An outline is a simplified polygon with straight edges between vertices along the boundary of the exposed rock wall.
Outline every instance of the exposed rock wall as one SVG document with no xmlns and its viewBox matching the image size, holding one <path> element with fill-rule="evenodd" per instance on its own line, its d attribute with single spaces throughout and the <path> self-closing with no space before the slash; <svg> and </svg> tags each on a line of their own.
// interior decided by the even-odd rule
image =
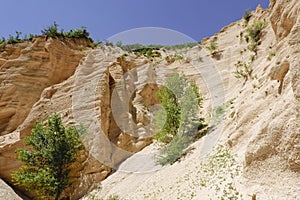
<svg viewBox="0 0 300 200">
<path fill-rule="evenodd" d="M 22 200 L 22 198 L 21 198 L 7 185 L 6 184 L 3 180 L 0 179 L 0 199 L 4 199 L 17 200 Z"/>
<path fill-rule="evenodd" d="M 7 45 L 2 47 L 0 55 L 0 142 L 0 177 L 6 181 L 10 181 L 10 173 L 14 170 L 18 169 L 21 163 L 17 162 L 15 156 L 15 150 L 20 147 L 24 146 L 23 142 L 23 138 L 29 134 L 35 120 L 42 120 L 46 112 L 41 104 L 39 115 L 36 115 L 34 119 L 31 119 L 30 123 L 24 121 L 32 111 L 38 109 L 32 106 L 41 98 L 45 101 L 53 96 L 57 89 L 53 87 L 47 90 L 42 94 L 43 90 L 49 86 L 62 82 L 71 76 L 75 71 L 80 61 L 85 54 L 82 50 L 88 46 L 90 42 L 84 39 L 72 40 L 66 39 L 62 40 L 50 39 L 46 40 L 44 36 L 34 38 L 32 42 L 28 42 L 11 45 Z M 48 113 L 53 113 L 49 109 Z"/>
<path fill-rule="evenodd" d="M 33 38 L 33 41 L 14 45 L 6 45 L 0 53 L 0 104 L 0 135 L 5 135 L 15 130 L 24 120 L 30 111 L 32 106 L 40 97 L 42 91 L 49 86 L 61 82 L 73 74 L 80 60 L 84 54 L 79 50 L 88 45 L 86 40 L 71 46 L 72 41 L 66 42 L 50 39 L 46 41 L 45 37 Z"/>
<path fill-rule="evenodd" d="M 259 121 L 261 122 L 259 134 L 255 137 L 253 136 L 246 154 L 246 163 L 250 164 L 253 160 L 267 157 L 273 154 L 280 155 L 282 159 L 288 161 L 288 167 L 293 170 L 298 171 L 300 170 L 300 154 L 299 147 L 300 143 L 299 106 L 299 89 L 300 51 L 300 34 L 299 30 L 300 20 L 300 1 L 282 1 L 278 0 L 274 5 L 270 14 L 270 22 L 276 38 L 274 42 L 276 49 L 276 61 L 275 66 L 270 71 L 270 76 L 271 80 L 278 80 L 280 83 L 278 92 L 280 95 L 274 98 L 273 103 L 274 107 L 269 111 L 270 118 L 265 115 L 261 116 Z M 260 112 L 264 112 L 262 108 Z"/>
<path fill-rule="evenodd" d="M 7 119 L 6 115 L 2 115 L 3 119 L 14 125 L 13 128 L 6 128 L 1 137 L 0 162 L 0 176 L 10 183 L 10 173 L 18 168 L 22 164 L 15 159 L 15 149 L 24 147 L 23 138 L 29 134 L 35 121 L 42 120 L 55 112 L 61 115 L 65 123 L 70 125 L 81 124 L 87 129 L 87 133 L 83 140 L 87 151 L 82 151 L 78 161 L 71 166 L 71 173 L 73 185 L 65 191 L 65 195 L 75 199 L 79 198 L 95 187 L 97 183 L 106 178 L 126 158 L 151 143 L 151 138 L 142 136 L 144 130 L 138 130 L 132 123 L 131 130 L 137 133 L 124 132 L 114 120 L 111 105 L 111 96 L 118 82 L 126 78 L 125 73 L 147 63 L 147 59 L 138 57 L 134 55 L 128 56 L 125 60 L 120 57 L 124 53 L 121 49 L 103 46 L 94 50 L 78 51 L 83 46 L 55 40 L 45 41 L 45 38 L 38 38 L 31 43 L 22 45 L 26 46 L 34 45 L 38 42 L 44 52 L 40 53 L 35 49 L 27 47 L 27 54 L 24 59 L 23 68 L 28 71 L 27 78 L 18 79 L 17 84 L 24 84 L 24 88 L 18 93 L 12 93 L 11 99 L 19 100 L 28 107 L 27 112 L 21 113 L 25 119 L 17 123 L 11 118 Z M 125 92 L 118 94 L 118 98 L 127 98 L 130 107 L 126 115 L 130 117 L 134 123 L 146 123 L 143 114 L 138 114 L 144 107 L 142 100 L 134 98 L 139 95 L 153 95 L 156 90 L 142 91 L 135 87 L 134 82 L 147 82 L 149 71 L 154 71 L 149 64 L 137 77 L 135 73 L 131 73 L 133 79 L 127 79 L 122 86 L 134 92 L 131 97 Z M 35 61 L 40 66 L 32 69 L 32 63 L 36 58 L 26 57 L 31 54 L 44 55 L 43 61 Z M 27 95 L 37 96 L 28 102 L 21 98 Z M 39 88 L 33 91 L 31 86 L 37 78 Z M 155 104 L 158 100 L 148 99 L 147 106 Z M 14 102 L 4 98 L 3 102 L 9 105 Z M 4 82 L 13 79 L 7 76 Z M 5 92 L 3 98 L 11 93 Z M 18 109 L 14 108 L 19 117 Z M 72 49 L 72 44 L 78 49 Z M 94 122 L 100 126 L 93 126 Z M 19 190 L 25 192 L 21 187 Z M 30 196 L 34 194 L 25 193 Z"/>
<path fill-rule="evenodd" d="M 16 160 L 14 150 L 24 146 L 23 138 L 29 134 L 34 122 L 43 119 L 54 112 L 61 114 L 65 123 L 72 125 L 80 123 L 87 127 L 87 133 L 83 139 L 87 151 L 81 152 L 79 161 L 72 166 L 73 185 L 64 193 L 72 199 L 77 199 L 96 187 L 98 183 L 112 173 L 124 159 L 151 143 L 151 138 L 147 133 L 151 132 L 151 127 L 146 126 L 151 122 L 151 110 L 158 102 L 154 94 L 158 90 L 161 76 L 168 76 L 173 68 L 183 72 L 190 78 L 196 81 L 207 100 L 219 95 L 216 91 L 221 86 L 225 88 L 226 95 L 226 114 L 220 143 L 228 145 L 238 156 L 239 162 L 243 167 L 243 178 L 240 183 L 252 191 L 259 185 L 258 197 L 264 193 L 270 196 L 275 196 L 270 189 L 279 187 L 274 182 L 281 183 L 283 176 L 296 185 L 292 189 L 286 185 L 282 186 L 279 197 L 296 192 L 300 168 L 300 54 L 300 2 L 296 0 L 277 0 L 271 2 L 269 10 L 263 10 L 260 6 L 253 12 L 248 25 L 260 20 L 268 23 L 260 35 L 261 43 L 257 48 L 257 52 L 250 51 L 244 38 L 247 28 L 243 20 L 231 24 L 212 37 L 202 41 L 202 46 L 208 46 L 213 38 L 217 38 L 217 57 L 203 54 L 204 49 L 197 47 L 182 52 L 160 51 L 162 57 L 152 61 L 144 57 L 131 54 L 124 56 L 124 52 L 118 48 L 103 46 L 85 51 L 79 51 L 87 44 L 83 41 L 70 41 L 46 40 L 42 37 L 36 38 L 33 42 L 6 46 L 0 56 L 0 177 L 10 182 L 10 172 L 21 166 Z M 247 80 L 235 78 L 236 64 L 239 60 L 252 67 L 251 75 Z M 217 74 L 211 71 L 212 64 L 217 67 L 224 84 L 216 83 Z M 185 59 L 177 61 L 171 57 L 176 53 L 183 55 Z M 205 110 L 209 112 L 212 102 L 204 101 Z M 119 104 L 118 98 L 128 103 L 126 106 Z M 275 56 L 270 56 L 273 51 Z M 272 180 L 266 176 L 272 176 Z M 130 191 L 136 191 L 133 187 Z M 158 175 L 164 177 L 163 173 Z M 209 63 L 210 58 L 213 62 Z"/>
<path fill-rule="evenodd" d="M 261 199 L 298 199 L 300 188 L 300 104 L 300 11 L 300 2 L 296 0 L 271 0 L 269 9 L 264 10 L 260 5 L 253 13 L 248 24 L 243 19 L 226 26 L 218 33 L 213 36 L 202 41 L 202 46 L 209 46 L 211 41 L 216 38 L 218 58 L 212 53 L 211 57 L 221 76 L 225 90 L 226 100 L 223 107 L 226 111 L 223 122 L 223 128 L 219 140 L 219 144 L 228 146 L 237 156 L 237 161 L 241 168 L 241 174 L 236 179 L 235 185 L 238 191 L 244 198 Z M 100 184 L 103 190 L 95 190 L 93 194 L 100 198 L 115 194 L 123 198 L 136 199 L 151 198 L 170 198 L 205 199 L 210 195 L 216 198 L 214 193 L 210 194 L 207 188 L 195 184 L 193 183 L 202 180 L 202 175 L 189 176 L 200 168 L 199 151 L 208 147 L 202 146 L 205 140 L 201 140 L 194 144 L 195 150 L 180 161 L 159 171 L 147 174 L 130 174 L 118 171 Z M 246 41 L 247 27 L 259 21 L 267 23 L 259 35 L 261 43 L 257 47 L 257 52 L 252 51 L 248 47 L 251 43 Z M 248 78 L 235 78 L 239 61 L 247 65 L 251 70 Z M 203 65 L 207 64 L 204 56 L 197 63 L 195 59 L 199 54 L 193 48 L 183 56 L 191 58 L 194 64 L 204 61 Z M 189 66 L 188 62 L 178 65 L 168 66 L 182 70 Z M 214 74 L 208 73 L 204 80 L 209 80 Z M 219 188 L 221 179 L 217 179 L 215 186 Z M 199 82 L 199 86 L 205 90 L 205 83 Z M 207 93 L 211 93 L 216 87 L 209 87 Z M 148 150 L 153 151 L 156 147 L 152 145 Z M 227 170 L 221 173 L 228 174 Z M 210 105 L 205 101 L 205 106 Z"/>
</svg>

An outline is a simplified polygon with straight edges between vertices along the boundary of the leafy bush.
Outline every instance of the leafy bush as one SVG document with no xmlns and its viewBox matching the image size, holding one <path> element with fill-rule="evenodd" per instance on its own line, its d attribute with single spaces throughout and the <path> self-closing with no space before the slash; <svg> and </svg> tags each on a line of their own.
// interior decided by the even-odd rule
<svg viewBox="0 0 300 200">
<path fill-rule="evenodd" d="M 66 32 L 62 30 L 59 31 L 58 28 L 59 25 L 55 22 L 54 21 L 53 25 L 48 26 L 42 30 L 41 31 L 42 34 L 48 36 L 46 37 L 55 38 L 85 38 L 89 40 L 91 44 L 90 45 L 91 47 L 95 47 L 99 45 L 98 43 L 94 43 L 92 38 L 89 37 L 89 33 L 84 26 L 78 29 L 71 29 L 70 31 Z M 18 31 L 16 31 L 16 36 L 10 35 L 6 40 L 3 36 L 0 40 L 0 44 L 2 48 L 3 47 L 7 44 L 13 44 L 20 43 L 26 41 L 32 41 L 32 39 L 37 36 L 33 34 L 26 35 L 22 35 L 22 33 Z"/>
<path fill-rule="evenodd" d="M 58 27 L 59 25 L 55 22 L 54 21 L 53 25 L 48 26 L 42 30 L 41 31 L 42 34 L 47 36 L 51 38 L 56 38 L 63 35 L 63 33 L 58 31 Z"/>
<path fill-rule="evenodd" d="M 261 37 L 262 29 L 266 26 L 266 22 L 264 21 L 255 21 L 253 24 L 247 27 L 247 34 L 245 36 L 245 40 L 248 44 L 249 40 L 251 40 L 251 44 L 248 47 L 249 50 L 255 52 L 257 51 L 257 47 L 261 44 Z"/>
<path fill-rule="evenodd" d="M 17 185 L 20 185 L 26 188 L 27 190 L 36 192 L 41 197 L 51 198 L 55 196 L 56 200 L 59 198 L 64 189 L 71 185 L 69 176 L 70 170 L 69 168 L 70 164 L 76 161 L 75 155 L 84 148 L 79 138 L 79 131 L 74 127 L 65 127 L 62 123 L 61 117 L 56 114 L 48 118 L 47 123 L 38 122 L 32 130 L 31 135 L 25 138 L 25 144 L 32 147 L 29 150 L 25 149 L 19 149 L 17 152 L 17 159 L 24 163 L 20 170 L 12 173 L 13 182 Z"/>
<path fill-rule="evenodd" d="M 85 38 L 89 39 L 89 33 L 86 29 L 86 27 L 82 26 L 84 27 L 82 27 L 78 29 L 71 29 L 69 32 L 63 33 L 64 36 L 70 38 Z"/>
<path fill-rule="evenodd" d="M 180 136 L 176 135 L 167 146 L 166 146 L 162 149 L 161 154 L 157 156 L 157 159 L 158 163 L 162 165 L 171 164 L 175 162 L 185 153 L 184 150 L 185 149 L 186 149 L 188 145 L 191 141 L 191 138 L 187 136 Z"/>
<path fill-rule="evenodd" d="M 249 77 L 250 79 L 252 76 L 253 69 L 250 64 L 245 63 L 241 61 L 237 61 L 236 65 L 235 63 L 236 71 L 234 73 L 236 78 L 244 78 L 245 81 L 247 81 Z"/>
<path fill-rule="evenodd" d="M 183 153 L 183 151 L 188 145 L 192 141 L 196 138 L 201 137 L 207 125 L 205 124 L 204 119 L 199 116 L 203 100 L 198 91 L 198 88 L 195 83 L 189 83 L 187 79 L 182 75 L 176 73 L 167 79 L 164 87 L 157 92 L 157 96 L 165 110 L 160 110 L 155 113 L 155 132 L 154 139 L 167 145 L 163 149 L 160 156 L 158 156 L 158 162 L 161 164 L 171 164 L 177 160 Z"/>
<path fill-rule="evenodd" d="M 6 40 L 3 36 L 0 40 L 0 45 L 13 44 L 20 43 L 26 41 L 31 41 L 34 37 L 36 35 L 30 34 L 29 37 L 26 35 L 22 36 L 22 32 L 16 31 L 16 36 L 10 35 Z"/>
<path fill-rule="evenodd" d="M 262 21 L 255 21 L 252 25 L 247 28 L 247 32 L 249 36 L 253 42 L 258 42 L 260 39 L 262 29 L 266 26 L 266 23 Z"/>
<path fill-rule="evenodd" d="M 122 41 L 117 41 L 115 44 L 115 46 L 120 47 L 122 47 Z"/>
<path fill-rule="evenodd" d="M 64 32 L 64 30 L 58 30 L 59 25 L 55 22 L 54 21 L 53 25 L 48 26 L 42 30 L 41 31 L 42 34 L 48 36 L 46 37 L 55 38 L 63 37 L 70 38 L 85 38 L 89 40 L 93 43 L 93 42 L 92 38 L 89 37 L 89 33 L 86 28 L 87 27 L 82 26 L 81 28 L 77 29 L 72 29 L 69 31 L 68 32 Z"/>
</svg>

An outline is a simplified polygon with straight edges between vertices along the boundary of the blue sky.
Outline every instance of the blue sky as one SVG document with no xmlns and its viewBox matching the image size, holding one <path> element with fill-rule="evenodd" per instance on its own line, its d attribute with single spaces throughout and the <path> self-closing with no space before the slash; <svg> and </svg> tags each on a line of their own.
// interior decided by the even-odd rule
<svg viewBox="0 0 300 200">
<path fill-rule="evenodd" d="M 119 33 L 125 31 L 134 39 L 136 35 L 137 42 L 141 42 L 144 39 L 138 40 L 138 35 L 143 32 L 135 32 L 142 30 L 147 32 L 150 37 L 156 37 L 157 41 L 175 37 L 171 34 L 178 35 L 184 34 L 183 38 L 199 41 L 203 38 L 212 35 L 217 32 L 224 26 L 239 19 L 241 19 L 246 9 L 254 10 L 259 3 L 265 8 L 268 8 L 269 0 L 166 0 L 97 0 L 29 0 L 24 1 L 20 0 L 1 0 L 1 7 L 0 18 L 1 22 L 0 35 L 6 37 L 10 34 L 14 34 L 16 30 L 29 34 L 30 33 L 39 34 L 40 30 L 56 21 L 63 29 L 68 30 L 72 28 L 78 28 L 85 25 L 95 40 L 104 40 L 109 38 L 115 41 L 119 36 L 122 38 Z M 155 29 L 139 29 L 142 27 L 162 27 L 161 32 L 150 32 Z M 182 42 L 180 38 L 174 40 Z M 173 30 L 168 32 L 167 28 Z M 127 32 L 131 29 L 136 30 Z M 169 37 L 165 36 L 170 33 Z M 131 38 L 123 35 L 123 37 Z M 127 41 L 132 43 L 132 40 Z"/>
</svg>

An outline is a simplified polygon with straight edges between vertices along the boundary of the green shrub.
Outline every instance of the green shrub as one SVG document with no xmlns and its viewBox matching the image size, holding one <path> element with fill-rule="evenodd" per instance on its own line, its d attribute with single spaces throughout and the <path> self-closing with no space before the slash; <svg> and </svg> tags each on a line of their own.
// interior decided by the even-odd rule
<svg viewBox="0 0 300 200">
<path fill-rule="evenodd" d="M 71 29 L 70 31 L 66 32 L 65 33 L 63 29 L 62 28 L 59 32 L 58 27 L 60 26 L 55 22 L 54 21 L 53 25 L 48 26 L 42 30 L 41 31 L 42 34 L 48 36 L 46 37 L 55 38 L 60 38 L 58 37 L 67 38 L 84 38 L 90 40 L 91 43 L 93 43 L 93 39 L 89 37 L 89 33 L 86 28 L 85 26 L 80 27 L 82 28 L 76 29 Z"/>
<path fill-rule="evenodd" d="M 181 55 L 177 54 L 176 53 L 174 57 L 176 61 L 177 60 L 181 60 L 185 58 Z"/>
<path fill-rule="evenodd" d="M 252 25 L 247 28 L 247 32 L 249 36 L 253 42 L 258 42 L 260 39 L 262 29 L 266 26 L 266 23 L 263 21 L 255 21 Z"/>
<path fill-rule="evenodd" d="M 214 109 L 211 114 L 211 121 L 210 126 L 213 126 L 211 127 L 215 126 L 221 122 L 223 118 L 226 111 L 226 106 L 222 105 L 223 106 L 219 106 Z"/>
<path fill-rule="evenodd" d="M 136 55 L 145 56 L 150 59 L 151 58 L 157 57 L 161 57 L 161 53 L 157 51 L 158 49 L 150 47 L 143 47 L 145 48 L 136 49 L 132 51 L 135 52 Z"/>
<path fill-rule="evenodd" d="M 252 76 L 253 69 L 250 64 L 245 63 L 241 61 L 237 61 L 236 65 L 235 63 L 236 71 L 234 73 L 236 78 L 243 78 L 246 82 L 249 78 L 253 77 Z"/>
<path fill-rule="evenodd" d="M 53 25 L 48 26 L 42 30 L 41 31 L 42 34 L 47 36 L 48 37 L 52 38 L 56 38 L 63 35 L 61 31 L 60 33 L 58 30 L 58 26 L 60 26 L 55 22 L 54 21 Z"/>
<path fill-rule="evenodd" d="M 187 79 L 182 75 L 176 73 L 167 79 L 164 87 L 157 92 L 157 96 L 164 110 L 158 110 L 155 114 L 155 132 L 154 139 L 167 145 L 162 149 L 161 154 L 158 158 L 158 162 L 161 164 L 171 164 L 179 159 L 185 149 L 191 141 L 202 136 L 207 125 L 205 124 L 204 119 L 199 116 L 203 100 L 198 91 L 198 88 L 195 83 L 189 83 Z"/>
<path fill-rule="evenodd" d="M 120 47 L 122 47 L 122 41 L 117 41 L 115 44 L 115 46 Z"/>
<path fill-rule="evenodd" d="M 20 43 L 26 41 L 30 41 L 36 36 L 32 34 L 30 34 L 28 38 L 27 35 L 22 36 L 22 32 L 16 31 L 16 35 L 15 36 L 11 35 L 6 39 L 3 37 L 2 38 L 0 41 L 0 45 L 3 44 L 1 45 L 9 44 L 13 44 Z"/>
<path fill-rule="evenodd" d="M 245 36 L 245 41 L 248 43 L 250 39 L 251 43 L 250 45 L 248 45 L 248 48 L 250 51 L 257 52 L 257 48 L 261 43 L 261 34 L 263 29 L 266 25 L 266 22 L 264 21 L 255 21 L 253 24 L 248 26 L 247 29 L 247 34 Z"/>
<path fill-rule="evenodd" d="M 243 18 L 246 22 L 247 23 L 248 23 L 252 15 L 250 11 L 248 10 L 246 10 L 244 14 Z"/>
<path fill-rule="evenodd" d="M 191 138 L 187 136 L 180 136 L 176 135 L 171 141 L 171 142 L 164 147 L 161 151 L 161 154 L 157 156 L 157 160 L 159 164 L 164 165 L 171 164 L 175 162 L 185 153 L 184 151 L 187 147 L 191 141 Z"/>
<path fill-rule="evenodd" d="M 19 169 L 21 170 L 12 173 L 13 182 L 17 185 L 23 186 L 29 191 L 36 192 L 39 197 L 58 199 L 64 189 L 71 185 L 69 176 L 70 170 L 69 168 L 70 164 L 76 161 L 75 157 L 78 151 L 84 148 L 79 138 L 79 131 L 74 127 L 65 127 L 62 123 L 61 117 L 56 114 L 50 117 L 48 117 L 47 123 L 42 123 L 38 122 L 32 130 L 30 136 L 25 137 L 25 145 L 32 147 L 28 149 L 18 149 L 17 154 L 17 159 L 25 164 Z"/>
<path fill-rule="evenodd" d="M 89 39 L 89 33 L 86 29 L 86 27 L 82 26 L 84 27 L 82 27 L 78 29 L 72 29 L 68 32 L 64 33 L 63 31 L 62 34 L 64 37 L 73 38 L 85 38 Z"/>
<path fill-rule="evenodd" d="M 8 39 L 7 40 L 7 44 L 12 44 L 19 43 L 21 41 L 20 37 L 22 33 L 18 31 L 16 31 L 16 36 L 9 35 Z"/>
</svg>

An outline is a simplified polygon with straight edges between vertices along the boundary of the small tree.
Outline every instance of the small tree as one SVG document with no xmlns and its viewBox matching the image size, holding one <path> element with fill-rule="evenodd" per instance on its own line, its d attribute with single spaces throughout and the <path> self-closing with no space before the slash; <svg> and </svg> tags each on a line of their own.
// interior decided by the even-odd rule
<svg viewBox="0 0 300 200">
<path fill-rule="evenodd" d="M 42 34 L 47 36 L 48 37 L 52 38 L 56 38 L 62 35 L 63 34 L 58 31 L 58 27 L 59 25 L 55 22 L 54 21 L 53 25 L 51 25 L 47 27 L 42 30 L 41 31 Z"/>
<path fill-rule="evenodd" d="M 20 169 L 20 171 L 13 172 L 12 177 L 14 182 L 18 185 L 24 186 L 26 190 L 36 192 L 41 197 L 52 198 L 56 200 L 59 198 L 64 189 L 71 185 L 69 174 L 70 170 L 69 168 L 70 164 L 76 161 L 76 153 L 84 148 L 79 137 L 79 130 L 74 127 L 66 127 L 63 125 L 60 115 L 54 114 L 53 116 L 49 117 L 46 123 L 37 122 L 32 130 L 30 136 L 25 137 L 25 144 L 31 146 L 30 150 L 24 149 L 17 149 L 17 159 L 25 163 Z"/>
<path fill-rule="evenodd" d="M 164 87 L 157 92 L 157 96 L 164 110 L 158 110 L 155 114 L 155 132 L 154 139 L 166 144 L 165 148 L 161 150 L 162 155 L 158 156 L 158 162 L 163 165 L 174 162 L 181 157 L 184 152 L 183 151 L 188 145 L 191 142 L 202 135 L 207 126 L 204 120 L 200 115 L 200 110 L 203 100 L 198 91 L 198 87 L 195 83 L 191 83 L 182 75 L 176 73 L 167 79 Z"/>
<path fill-rule="evenodd" d="M 122 47 L 122 41 L 117 41 L 115 44 L 115 46 L 120 47 Z"/>
</svg>

